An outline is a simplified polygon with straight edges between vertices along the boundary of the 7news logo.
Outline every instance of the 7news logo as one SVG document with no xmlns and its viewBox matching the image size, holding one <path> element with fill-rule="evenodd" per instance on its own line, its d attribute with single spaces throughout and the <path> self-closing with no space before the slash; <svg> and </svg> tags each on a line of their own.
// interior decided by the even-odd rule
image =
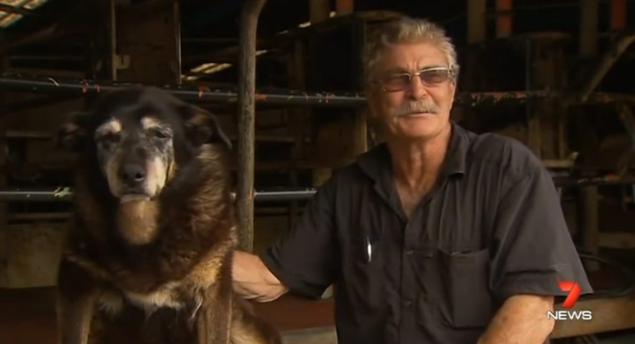
<svg viewBox="0 0 635 344">
<path fill-rule="evenodd" d="M 549 319 L 556 320 L 582 320 L 589 321 L 593 318 L 591 310 L 572 310 L 580 296 L 581 292 L 581 289 L 578 283 L 570 281 L 558 282 L 561 290 L 569 293 L 562 305 L 563 310 L 559 310 L 549 311 L 547 315 Z"/>
</svg>

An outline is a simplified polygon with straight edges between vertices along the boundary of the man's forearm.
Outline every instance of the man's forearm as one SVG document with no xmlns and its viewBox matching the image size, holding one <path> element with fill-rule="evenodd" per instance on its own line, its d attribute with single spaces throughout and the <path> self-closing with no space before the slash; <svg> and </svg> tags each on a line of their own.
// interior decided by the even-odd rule
<svg viewBox="0 0 635 344">
<path fill-rule="evenodd" d="M 554 328 L 555 321 L 548 319 L 547 312 L 553 309 L 554 298 L 550 296 L 526 295 L 516 295 L 507 299 L 497 313 L 485 332 L 478 341 L 478 344 L 540 344 L 544 343 Z"/>
<path fill-rule="evenodd" d="M 262 302 L 272 301 L 278 298 L 289 290 L 267 269 L 267 268 L 258 256 L 242 251 L 235 251 L 233 260 L 232 273 L 234 291 L 244 298 Z"/>
</svg>

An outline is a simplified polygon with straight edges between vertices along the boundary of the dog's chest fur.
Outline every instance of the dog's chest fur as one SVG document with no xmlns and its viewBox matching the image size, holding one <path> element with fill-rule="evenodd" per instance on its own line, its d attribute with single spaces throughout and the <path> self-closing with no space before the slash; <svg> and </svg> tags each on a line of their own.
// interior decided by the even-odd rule
<svg viewBox="0 0 635 344">
<path fill-rule="evenodd" d="M 168 308 L 180 310 L 190 307 L 194 313 L 199 306 L 202 299 L 201 293 L 214 283 L 218 283 L 219 270 L 227 256 L 225 255 L 230 247 L 229 243 L 210 251 L 190 272 L 184 279 L 168 281 L 148 292 L 140 292 L 123 289 L 112 289 L 100 295 L 99 300 L 102 309 L 114 314 L 118 313 L 124 305 L 124 300 L 148 313 L 152 312 L 159 308 Z M 84 261 L 82 265 L 90 265 L 92 272 L 96 270 L 94 265 Z M 103 270 L 99 275 L 105 274 L 109 274 Z"/>
</svg>

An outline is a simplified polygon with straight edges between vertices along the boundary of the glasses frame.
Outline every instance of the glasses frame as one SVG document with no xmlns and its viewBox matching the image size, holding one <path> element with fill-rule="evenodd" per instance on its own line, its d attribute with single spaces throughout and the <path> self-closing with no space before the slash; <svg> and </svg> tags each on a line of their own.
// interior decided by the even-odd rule
<svg viewBox="0 0 635 344">
<path fill-rule="evenodd" d="M 412 73 L 405 72 L 401 73 L 394 73 L 389 75 L 381 80 L 375 81 L 376 84 L 379 84 L 384 92 L 399 92 L 408 89 L 412 84 L 412 80 L 416 75 L 422 83 L 427 86 L 433 86 L 441 84 L 449 80 L 454 80 L 456 74 L 455 69 L 450 66 L 430 66 L 432 67 L 427 67 Z M 438 70 L 448 71 L 448 78 L 442 82 L 436 83 L 427 83 L 419 76 L 423 73 L 430 71 L 440 71 Z M 396 89 L 392 88 L 388 89 L 385 85 L 385 80 L 391 78 L 402 77 L 405 76 L 408 78 L 408 83 L 406 86 Z"/>
</svg>

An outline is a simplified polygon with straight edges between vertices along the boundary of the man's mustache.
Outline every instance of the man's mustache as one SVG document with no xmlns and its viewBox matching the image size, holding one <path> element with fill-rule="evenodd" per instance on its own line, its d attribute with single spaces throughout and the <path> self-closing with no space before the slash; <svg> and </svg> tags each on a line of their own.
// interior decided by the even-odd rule
<svg viewBox="0 0 635 344">
<path fill-rule="evenodd" d="M 395 112 L 395 116 L 399 117 L 400 116 L 406 116 L 415 113 L 431 113 L 435 114 L 439 112 L 439 108 L 433 103 L 429 102 L 417 101 L 419 102 L 409 102 L 404 104 L 398 108 Z"/>
</svg>

